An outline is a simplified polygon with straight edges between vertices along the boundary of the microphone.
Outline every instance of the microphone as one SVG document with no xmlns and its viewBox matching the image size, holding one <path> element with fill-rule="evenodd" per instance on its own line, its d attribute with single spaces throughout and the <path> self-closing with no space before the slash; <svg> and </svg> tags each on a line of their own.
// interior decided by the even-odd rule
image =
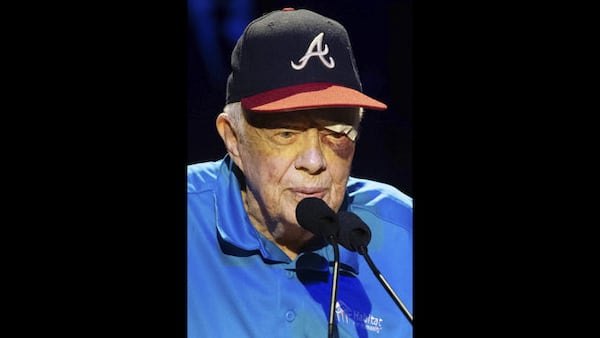
<svg viewBox="0 0 600 338">
<path fill-rule="evenodd" d="M 322 199 L 314 197 L 307 197 L 300 201 L 296 208 L 296 217 L 300 226 L 316 235 L 325 239 L 333 248 L 334 256 L 333 273 L 328 324 L 328 337 L 333 338 L 335 327 L 335 306 L 337 295 L 337 290 L 339 267 L 339 256 L 338 235 L 340 228 L 338 216 Z"/>
<path fill-rule="evenodd" d="M 340 225 L 339 236 L 339 243 L 347 249 L 351 251 L 359 252 L 365 259 L 374 274 L 391 297 L 412 325 L 413 323 L 413 316 L 406 307 L 380 272 L 376 267 L 369 255 L 367 247 L 371 239 L 371 231 L 367 224 L 358 216 L 354 212 L 342 211 L 338 212 L 338 217 Z"/>
<path fill-rule="evenodd" d="M 354 213 L 342 210 L 338 214 L 338 218 L 340 222 L 339 243 L 351 251 L 357 251 L 362 255 L 368 255 L 367 251 L 367 247 L 371 239 L 371 232 L 369 227 Z"/>
<path fill-rule="evenodd" d="M 296 208 L 296 217 L 300 226 L 316 235 L 324 238 L 328 243 L 332 244 L 337 241 L 339 226 L 338 216 L 322 199 L 314 197 L 308 197 L 299 202 Z"/>
</svg>

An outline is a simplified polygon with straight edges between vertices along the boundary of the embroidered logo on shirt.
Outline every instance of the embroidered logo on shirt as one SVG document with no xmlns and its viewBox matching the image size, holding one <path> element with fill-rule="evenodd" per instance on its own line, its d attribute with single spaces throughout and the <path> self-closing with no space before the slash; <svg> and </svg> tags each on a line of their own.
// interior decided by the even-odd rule
<svg viewBox="0 0 600 338">
<path fill-rule="evenodd" d="M 325 44 L 325 49 L 323 49 L 323 44 L 322 42 L 324 34 L 325 33 L 321 32 L 313 39 L 303 57 L 298 60 L 299 64 L 297 64 L 290 60 L 292 68 L 296 70 L 300 70 L 304 68 L 310 58 L 314 56 L 318 56 L 321 61 L 326 67 L 331 69 L 335 67 L 335 62 L 333 58 L 329 55 L 329 61 L 324 57 L 329 53 L 329 49 L 327 44 Z"/>
<path fill-rule="evenodd" d="M 384 318 L 377 317 L 372 314 L 368 314 L 353 310 L 342 302 L 338 301 L 336 304 L 336 309 L 337 321 L 341 323 L 349 323 L 350 320 L 352 320 L 356 326 L 360 326 L 365 328 L 366 330 L 374 332 L 379 334 L 383 328 L 382 323 Z"/>
</svg>

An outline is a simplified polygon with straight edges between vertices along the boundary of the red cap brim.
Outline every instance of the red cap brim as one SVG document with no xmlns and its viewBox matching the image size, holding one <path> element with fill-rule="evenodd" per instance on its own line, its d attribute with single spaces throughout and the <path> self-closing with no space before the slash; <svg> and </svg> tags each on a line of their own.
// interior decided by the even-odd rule
<svg viewBox="0 0 600 338">
<path fill-rule="evenodd" d="M 324 83 L 308 83 L 275 89 L 252 96 L 240 99 L 242 106 L 246 109 L 257 112 L 279 112 L 295 110 L 319 108 L 361 107 L 366 109 L 383 110 L 387 109 L 387 105 L 368 96 L 357 90 L 329 83 Z"/>
</svg>

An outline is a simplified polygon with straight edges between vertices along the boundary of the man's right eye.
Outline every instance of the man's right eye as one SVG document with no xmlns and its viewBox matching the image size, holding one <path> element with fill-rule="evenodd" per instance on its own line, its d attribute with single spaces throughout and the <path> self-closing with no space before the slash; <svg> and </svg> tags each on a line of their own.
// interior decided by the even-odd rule
<svg viewBox="0 0 600 338">
<path fill-rule="evenodd" d="M 295 141 L 299 131 L 287 130 L 280 130 L 273 134 L 271 138 L 274 143 L 281 145 L 286 145 L 291 143 Z"/>
<path fill-rule="evenodd" d="M 290 131 L 283 131 L 279 133 L 278 132 L 279 137 L 286 138 L 290 138 L 294 136 L 294 135 L 295 134 Z"/>
</svg>

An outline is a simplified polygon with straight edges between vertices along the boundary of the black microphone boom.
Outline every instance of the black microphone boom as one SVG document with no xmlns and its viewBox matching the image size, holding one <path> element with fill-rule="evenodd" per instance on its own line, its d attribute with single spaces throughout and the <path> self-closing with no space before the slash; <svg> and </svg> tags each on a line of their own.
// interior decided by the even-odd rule
<svg viewBox="0 0 600 338">
<path fill-rule="evenodd" d="M 339 243 L 347 249 L 353 251 L 359 252 L 365 259 L 374 274 L 394 301 L 412 325 L 413 322 L 413 317 L 412 315 L 377 268 L 369 256 L 367 247 L 371 239 L 371 233 L 370 229 L 362 219 L 354 213 L 347 211 L 338 211 L 338 217 L 340 226 L 339 235 Z"/>
<path fill-rule="evenodd" d="M 332 245 L 334 254 L 333 272 L 328 325 L 328 337 L 331 338 L 334 336 L 335 326 L 335 306 L 337 295 L 337 288 L 339 269 L 339 256 L 338 235 L 340 228 L 338 216 L 323 200 L 315 197 L 307 197 L 300 201 L 296 208 L 296 217 L 300 226 L 318 236 L 323 237 L 326 241 Z"/>
</svg>

